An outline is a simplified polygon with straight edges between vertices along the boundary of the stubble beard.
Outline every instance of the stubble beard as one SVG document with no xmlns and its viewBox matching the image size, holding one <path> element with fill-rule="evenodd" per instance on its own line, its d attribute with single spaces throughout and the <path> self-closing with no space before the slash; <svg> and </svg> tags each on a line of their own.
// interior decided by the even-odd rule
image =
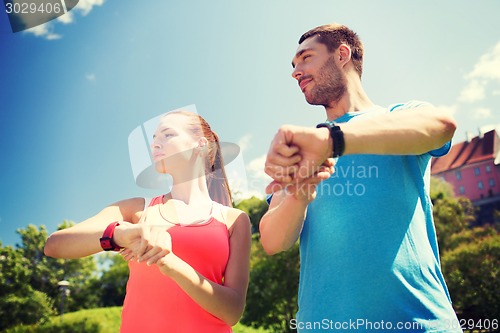
<svg viewBox="0 0 500 333">
<path fill-rule="evenodd" d="M 319 76 L 314 80 L 315 84 L 312 88 L 309 94 L 305 94 L 306 101 L 312 105 L 320 105 L 327 107 L 337 103 L 345 93 L 347 89 L 345 80 L 335 63 L 333 57 L 330 57 L 321 68 L 319 71 Z"/>
</svg>

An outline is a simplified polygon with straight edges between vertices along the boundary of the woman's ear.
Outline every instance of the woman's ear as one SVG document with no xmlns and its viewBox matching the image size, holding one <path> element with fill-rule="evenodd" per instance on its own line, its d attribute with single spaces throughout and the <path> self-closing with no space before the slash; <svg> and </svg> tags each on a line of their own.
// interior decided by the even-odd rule
<svg viewBox="0 0 500 333">
<path fill-rule="evenodd" d="M 208 140 L 204 137 L 201 137 L 198 141 L 198 148 L 203 149 L 205 149 L 206 148 L 208 144 Z"/>
</svg>

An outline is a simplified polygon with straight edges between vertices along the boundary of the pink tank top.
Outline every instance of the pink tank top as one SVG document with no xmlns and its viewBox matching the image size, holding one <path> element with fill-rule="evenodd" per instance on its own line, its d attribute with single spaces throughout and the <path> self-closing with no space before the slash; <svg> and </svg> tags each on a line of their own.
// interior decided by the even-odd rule
<svg viewBox="0 0 500 333">
<path fill-rule="evenodd" d="M 156 265 L 147 266 L 146 263 L 139 263 L 135 262 L 129 262 L 130 274 L 126 289 L 126 295 L 122 312 L 121 333 L 138 333 L 142 332 L 153 333 L 221 333 L 232 332 L 232 328 L 218 318 L 210 314 L 189 297 L 174 281 L 161 273 Z M 225 270 L 229 255 L 229 233 L 226 225 L 211 216 L 207 221 L 201 224 L 189 226 L 174 225 L 168 229 L 172 239 L 172 249 L 175 254 L 192 266 L 195 270 L 208 279 L 222 285 Z M 163 196 L 153 198 L 149 206 L 153 206 L 162 203 Z"/>
</svg>

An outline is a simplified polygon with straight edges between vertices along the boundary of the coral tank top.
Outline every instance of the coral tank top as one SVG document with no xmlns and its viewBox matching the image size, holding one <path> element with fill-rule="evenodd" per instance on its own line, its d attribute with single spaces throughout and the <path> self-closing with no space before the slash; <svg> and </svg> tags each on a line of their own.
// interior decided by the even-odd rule
<svg viewBox="0 0 500 333">
<path fill-rule="evenodd" d="M 147 264 L 130 261 L 129 266 L 130 272 L 122 314 L 121 333 L 138 333 L 142 332 L 153 333 L 221 333 L 232 332 L 232 328 L 218 318 L 207 312 L 194 301 L 172 280 L 161 272 L 156 265 L 147 266 Z M 211 281 L 222 285 L 225 270 L 229 255 L 229 234 L 226 224 L 211 217 L 203 223 L 188 226 L 174 225 L 168 229 L 172 239 L 172 251 L 195 269 L 199 273 Z M 163 195 L 152 199 L 150 207 L 162 203 Z"/>
</svg>

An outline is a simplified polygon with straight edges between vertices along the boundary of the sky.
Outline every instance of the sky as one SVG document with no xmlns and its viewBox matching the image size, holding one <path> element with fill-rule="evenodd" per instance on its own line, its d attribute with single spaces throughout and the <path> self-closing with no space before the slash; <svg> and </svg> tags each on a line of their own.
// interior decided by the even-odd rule
<svg viewBox="0 0 500 333">
<path fill-rule="evenodd" d="M 128 150 L 128 135 L 142 123 L 169 110 L 195 104 L 199 114 L 205 117 L 221 140 L 238 144 L 241 150 L 238 161 L 245 169 L 233 183 L 240 198 L 252 195 L 262 196 L 268 179 L 263 172 L 265 157 L 273 136 L 282 124 L 314 126 L 326 118 L 322 107 L 307 105 L 292 75 L 291 63 L 300 35 L 311 28 L 333 22 L 345 24 L 358 33 L 366 48 L 362 83 L 373 103 L 384 106 L 410 100 L 422 100 L 452 111 L 458 125 L 454 142 L 464 141 L 467 131 L 477 136 L 479 128 L 491 128 L 500 122 L 500 2 L 496 0 L 466 1 L 462 0 L 420 1 L 359 0 L 355 1 L 313 0 L 196 1 L 164 0 L 137 1 L 125 0 L 80 0 L 75 8 L 57 19 L 23 32 L 13 33 L 3 6 L 0 13 L 0 239 L 3 245 L 14 245 L 21 240 L 15 230 L 30 224 L 45 225 L 50 234 L 65 220 L 80 222 L 92 216 L 111 203 L 130 197 L 150 197 L 166 190 L 147 190 L 135 185 Z M 246 187 L 237 181 L 245 178 Z"/>
</svg>

